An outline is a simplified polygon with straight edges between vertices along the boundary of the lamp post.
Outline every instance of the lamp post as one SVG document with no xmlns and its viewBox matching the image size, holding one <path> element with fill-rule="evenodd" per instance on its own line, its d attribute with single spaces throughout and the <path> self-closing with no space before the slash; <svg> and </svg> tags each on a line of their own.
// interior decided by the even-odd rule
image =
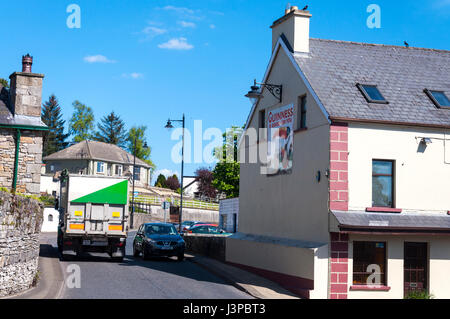
<svg viewBox="0 0 450 319">
<path fill-rule="evenodd" d="M 165 128 L 170 129 L 174 128 L 173 127 L 172 122 L 181 122 L 182 124 L 182 154 L 181 175 L 181 195 L 180 208 L 179 229 L 180 234 L 182 230 L 182 222 L 183 202 L 183 196 L 184 188 L 183 190 L 184 170 L 184 155 L 185 135 L 185 114 L 183 114 L 182 119 L 183 120 L 173 120 L 169 119 L 165 127 Z"/>
<path fill-rule="evenodd" d="M 134 209 L 135 187 L 136 164 L 137 142 L 137 134 L 135 135 L 134 144 L 134 150 L 133 155 L 134 159 L 133 164 L 133 173 L 132 186 L 133 184 L 132 191 L 132 210 L 130 218 L 130 228 L 133 229 L 134 225 Z M 144 142 L 143 148 L 146 149 L 148 148 L 147 142 Z"/>
</svg>

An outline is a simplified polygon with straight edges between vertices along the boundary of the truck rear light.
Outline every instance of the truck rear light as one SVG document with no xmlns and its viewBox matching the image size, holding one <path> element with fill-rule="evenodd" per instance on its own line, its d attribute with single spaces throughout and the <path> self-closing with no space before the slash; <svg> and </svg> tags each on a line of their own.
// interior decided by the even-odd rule
<svg viewBox="0 0 450 319">
<path fill-rule="evenodd" d="M 64 241 L 64 245 L 68 246 L 72 246 L 73 243 L 70 241 L 66 241 L 65 243 Z"/>
<path fill-rule="evenodd" d="M 122 242 L 120 242 L 116 244 L 116 247 L 123 247 L 124 245 L 124 243 Z"/>
<path fill-rule="evenodd" d="M 84 230 L 84 224 L 70 224 L 70 229 L 77 230 Z"/>
<path fill-rule="evenodd" d="M 110 230 L 108 231 L 122 231 L 123 229 L 124 228 L 120 225 L 110 225 L 108 229 Z"/>
</svg>

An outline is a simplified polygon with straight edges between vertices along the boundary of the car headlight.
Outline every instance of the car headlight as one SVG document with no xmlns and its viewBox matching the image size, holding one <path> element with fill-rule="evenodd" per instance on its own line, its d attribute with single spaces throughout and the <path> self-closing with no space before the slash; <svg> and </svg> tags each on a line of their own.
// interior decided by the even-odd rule
<svg viewBox="0 0 450 319">
<path fill-rule="evenodd" d="M 146 241 L 151 244 L 156 244 L 156 241 L 152 240 L 154 239 L 146 238 Z"/>
</svg>

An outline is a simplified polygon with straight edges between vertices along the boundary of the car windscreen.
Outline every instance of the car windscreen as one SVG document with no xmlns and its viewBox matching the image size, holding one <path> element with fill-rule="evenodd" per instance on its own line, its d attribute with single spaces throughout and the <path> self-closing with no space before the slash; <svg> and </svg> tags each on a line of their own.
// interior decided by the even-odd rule
<svg viewBox="0 0 450 319">
<path fill-rule="evenodd" d="M 155 235 L 153 234 L 162 235 L 177 235 L 178 233 L 175 227 L 174 226 L 166 225 L 150 225 L 146 227 L 146 233 L 149 235 Z"/>
</svg>

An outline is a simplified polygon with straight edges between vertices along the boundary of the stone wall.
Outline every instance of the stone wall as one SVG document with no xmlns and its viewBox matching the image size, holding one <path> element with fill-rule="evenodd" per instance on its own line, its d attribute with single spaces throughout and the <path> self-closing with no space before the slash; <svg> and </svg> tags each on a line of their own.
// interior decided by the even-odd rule
<svg viewBox="0 0 450 319">
<path fill-rule="evenodd" d="M 31 194 L 40 194 L 40 176 L 42 161 L 42 132 L 38 131 L 32 131 L 22 130 L 21 135 L 19 153 L 19 159 L 17 183 L 17 192 Z M 0 187 L 4 187 L 8 189 L 12 189 L 13 181 L 16 144 L 16 130 L 10 129 L 4 129 L 0 128 Z"/>
<path fill-rule="evenodd" d="M 39 244 L 39 236 L 43 218 L 43 205 L 34 199 L 24 197 L 19 195 L 15 196 L 5 192 L 0 192 L 0 297 L 21 292 L 31 287 L 34 279 L 38 270 Z"/>
</svg>

